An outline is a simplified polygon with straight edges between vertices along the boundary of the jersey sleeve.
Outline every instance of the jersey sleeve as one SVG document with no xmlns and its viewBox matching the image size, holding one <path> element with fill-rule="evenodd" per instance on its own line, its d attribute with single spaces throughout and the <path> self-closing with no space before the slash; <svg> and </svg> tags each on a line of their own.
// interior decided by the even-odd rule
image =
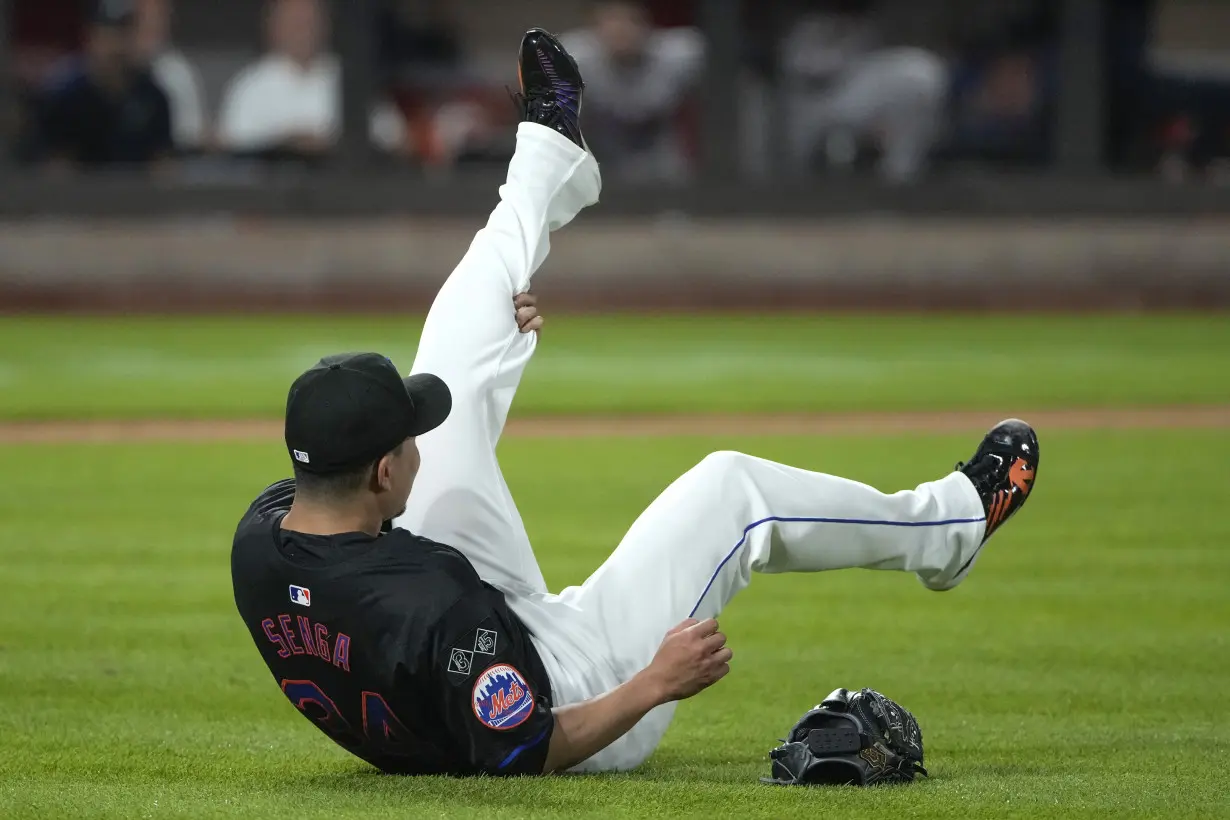
<svg viewBox="0 0 1230 820">
<path fill-rule="evenodd" d="M 495 775 L 542 774 L 554 725 L 548 682 L 532 672 L 540 668 L 522 628 L 512 625 L 512 614 L 504 607 L 492 606 L 490 601 L 464 599 L 453 606 L 437 625 L 433 641 L 431 667 L 438 691 L 443 692 L 443 721 L 456 754 L 476 773 Z"/>
</svg>

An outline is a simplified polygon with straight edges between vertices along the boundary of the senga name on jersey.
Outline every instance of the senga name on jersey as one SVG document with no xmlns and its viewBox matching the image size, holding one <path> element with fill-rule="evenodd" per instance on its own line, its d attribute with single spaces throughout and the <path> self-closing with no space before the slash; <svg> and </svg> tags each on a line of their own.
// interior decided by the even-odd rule
<svg viewBox="0 0 1230 820">
<path fill-rule="evenodd" d="M 269 641 L 277 647 L 277 655 L 282 658 L 298 655 L 312 656 L 349 672 L 350 637 L 343 632 L 332 633 L 325 624 L 311 621 L 307 616 L 299 615 L 280 614 L 275 618 L 267 618 L 262 621 L 262 628 Z"/>
</svg>

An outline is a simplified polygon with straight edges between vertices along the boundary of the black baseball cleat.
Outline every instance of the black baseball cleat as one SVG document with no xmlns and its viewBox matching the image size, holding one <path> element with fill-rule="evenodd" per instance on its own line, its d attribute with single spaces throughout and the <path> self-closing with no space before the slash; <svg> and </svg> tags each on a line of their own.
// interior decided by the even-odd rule
<svg viewBox="0 0 1230 820">
<path fill-rule="evenodd" d="M 974 455 L 968 462 L 956 464 L 956 468 L 969 478 L 981 498 L 986 517 L 983 543 L 1024 505 L 1034 485 L 1039 461 L 1039 445 L 1036 433 L 1026 422 L 1016 419 L 1009 419 L 1000 423 L 987 433 Z"/>
<path fill-rule="evenodd" d="M 532 122 L 548 127 L 567 137 L 580 147 L 586 148 L 579 121 L 584 87 L 583 79 L 575 61 L 553 35 L 542 29 L 536 28 L 530 30 L 524 35 L 519 53 L 518 70 L 520 93 L 514 95 L 514 100 L 520 110 L 523 121 Z"/>
</svg>

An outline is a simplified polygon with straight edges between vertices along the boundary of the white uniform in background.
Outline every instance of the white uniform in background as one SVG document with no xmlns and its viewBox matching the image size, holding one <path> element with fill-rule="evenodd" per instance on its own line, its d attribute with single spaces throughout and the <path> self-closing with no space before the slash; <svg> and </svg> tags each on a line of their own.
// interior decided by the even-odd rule
<svg viewBox="0 0 1230 820">
<path fill-rule="evenodd" d="M 698 31 L 687 28 L 655 29 L 645 40 L 643 62 L 626 69 L 613 61 L 595 32 L 587 29 L 561 36 L 560 41 L 576 61 L 585 81 L 585 131 L 591 142 L 602 147 L 604 162 L 625 182 L 680 181 L 688 176 L 690 162 L 681 139 L 679 115 L 686 100 L 694 90 L 704 65 L 705 41 Z"/>
<path fill-rule="evenodd" d="M 220 111 L 219 136 L 224 148 L 242 151 L 259 151 L 275 147 L 290 137 L 309 135 L 333 143 L 341 134 L 341 71 L 339 61 L 333 55 L 322 55 L 306 69 L 283 55 L 270 55 L 243 69 L 228 87 Z M 387 151 L 399 151 L 406 136 L 402 117 L 392 105 L 384 104 L 373 110 L 370 121 L 371 137 L 376 145 Z"/>
<path fill-rule="evenodd" d="M 199 72 L 182 53 L 174 49 L 168 49 L 159 53 L 150 63 L 150 69 L 157 83 L 167 96 L 170 106 L 173 142 L 177 148 L 191 150 L 203 148 L 207 127 L 205 96 Z"/>
<path fill-rule="evenodd" d="M 537 335 L 518 332 L 512 305 L 513 295 L 526 291 L 549 250 L 549 235 L 598 199 L 602 182 L 594 157 L 547 127 L 522 123 L 499 204 L 437 296 L 424 325 L 413 371 L 440 375 L 453 391 L 453 412 L 442 426 L 417 440 L 423 460 L 406 512 L 395 524 L 463 551 L 483 579 L 500 589 L 531 633 L 552 682 L 554 705 L 577 703 L 607 692 L 649 665 L 666 632 L 690 615 L 700 619 L 716 616 L 749 581 L 752 573 L 805 572 L 859 567 L 913 572 L 931 589 L 956 586 L 972 566 L 984 534 L 984 507 L 970 481 L 960 472 L 891 496 L 847 479 L 798 469 L 732 452 L 712 454 L 674 482 L 639 517 L 610 557 L 583 585 L 549 593 L 496 457 L 496 447 L 519 382 L 535 348 Z M 576 768 L 580 771 L 625 770 L 640 764 L 653 752 L 672 720 L 674 703 L 651 711 L 632 731 Z"/>
<path fill-rule="evenodd" d="M 924 167 L 930 151 L 938 137 L 947 98 L 948 72 L 940 57 L 920 48 L 880 48 L 871 25 L 858 17 L 817 14 L 806 16 L 794 23 L 782 43 L 780 58 L 788 104 L 787 118 L 791 158 L 797 169 L 807 166 L 817 151 L 839 165 L 850 159 L 853 139 L 874 138 L 881 146 L 883 154 L 881 176 L 893 182 L 913 179 Z"/>
</svg>

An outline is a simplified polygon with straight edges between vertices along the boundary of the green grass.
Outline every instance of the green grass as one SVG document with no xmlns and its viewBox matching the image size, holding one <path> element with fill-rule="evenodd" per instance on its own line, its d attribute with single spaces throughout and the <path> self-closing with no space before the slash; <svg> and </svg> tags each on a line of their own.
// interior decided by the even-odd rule
<svg viewBox="0 0 1230 820">
<path fill-rule="evenodd" d="M 1215 508 L 1227 493 L 1230 432 L 1046 434 L 1046 458 L 1032 504 L 997 537 L 966 584 L 951 593 L 933 595 L 905 574 L 863 572 L 757 578 L 722 619 L 737 654 L 731 677 L 682 708 L 663 746 L 641 771 L 620 776 L 468 781 L 382 777 L 333 746 L 295 712 L 276 690 L 232 607 L 227 560 L 232 525 L 255 492 L 286 468 L 278 445 L 7 446 L 0 450 L 0 567 L 5 583 L 0 624 L 0 817 L 663 817 L 1230 817 L 1230 730 L 1225 684 L 1230 674 L 1230 520 Z M 502 447 L 505 469 L 553 587 L 579 581 L 603 559 L 635 515 L 670 479 L 714 447 L 734 447 L 894 489 L 936 476 L 970 449 L 966 437 L 509 441 Z M 932 779 L 907 788 L 814 791 L 760 786 L 767 750 L 800 713 L 838 685 L 875 685 L 916 712 L 924 729 Z M 180 350 L 187 357 L 200 336 L 195 328 Z"/>
<path fill-rule="evenodd" d="M 0 445 L 0 705 L 0 817 L 767 817 L 1230 817 L 1230 522 L 1217 507 L 1229 494 L 1230 431 L 1079 433 L 1043 430 L 1046 461 L 1030 507 L 996 538 L 966 585 L 938 596 L 901 574 L 860 572 L 758 578 L 722 618 L 738 656 L 731 677 L 682 708 L 663 746 L 641 771 L 620 776 L 464 781 L 381 777 L 325 740 L 279 695 L 233 608 L 227 562 L 233 524 L 256 491 L 287 469 L 279 444 Z M 848 316 L 550 317 L 547 332 L 518 398 L 516 413 L 992 409 L 1230 402 L 1230 323 L 1224 315 L 1041 317 Z M 292 376 L 326 352 L 378 348 L 408 367 L 420 321 L 388 318 L 255 317 L 170 319 L 0 318 L 0 418 L 278 416 Z M 967 437 L 901 437 L 507 441 L 501 458 L 552 587 L 580 581 L 604 559 L 633 518 L 667 482 L 709 450 L 730 447 L 895 489 L 937 476 L 971 449 Z M 811 791 L 760 786 L 767 750 L 800 713 L 838 685 L 873 685 L 904 702 L 923 723 L 932 778 L 909 788 Z"/>
<path fill-rule="evenodd" d="M 608 412 L 785 411 L 992 407 L 997 396 L 1011 397 L 1016 406 L 1031 408 L 1164 403 L 1224 403 L 1230 400 L 1230 322 L 1225 315 L 1115 316 L 706 316 L 700 317 L 552 316 L 547 302 L 548 327 L 515 411 L 519 414 Z M 104 417 L 251 417 L 280 415 L 291 379 L 325 353 L 375 348 L 409 368 L 421 323 L 420 317 L 260 317 L 240 318 L 0 318 L 0 419 Z"/>
</svg>

